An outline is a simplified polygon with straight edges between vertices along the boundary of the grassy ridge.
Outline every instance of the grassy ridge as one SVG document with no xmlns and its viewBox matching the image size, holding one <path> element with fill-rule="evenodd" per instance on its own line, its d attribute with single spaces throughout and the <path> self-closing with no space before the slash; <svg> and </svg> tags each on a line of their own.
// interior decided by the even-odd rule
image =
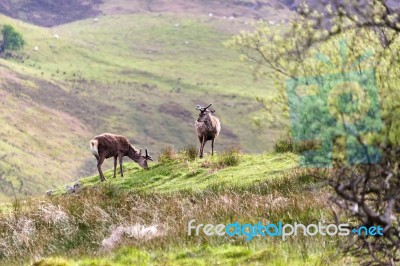
<svg viewBox="0 0 400 266">
<path fill-rule="evenodd" d="M 187 236 L 187 222 L 195 218 L 197 223 L 227 224 L 236 221 L 243 223 L 272 223 L 280 221 L 286 223 L 301 222 L 305 224 L 331 219 L 326 205 L 329 191 L 311 189 L 315 181 L 307 176 L 307 172 L 296 168 L 297 155 L 289 154 L 242 155 L 235 153 L 221 154 L 212 159 L 190 161 L 186 154 L 181 152 L 162 158 L 161 162 L 151 166 L 150 171 L 140 170 L 133 164 L 126 164 L 126 177 L 110 178 L 111 171 L 106 171 L 107 181 L 101 184 L 97 176 L 81 179 L 82 187 L 77 194 L 34 199 L 24 202 L 15 202 L 10 206 L 13 214 L 2 213 L 0 231 L 4 236 L 4 247 L 0 253 L 1 263 L 12 263 L 29 260 L 37 265 L 175 265 L 245 264 L 258 265 L 267 263 L 271 265 L 334 265 L 345 261 L 334 256 L 338 238 L 296 236 L 284 241 L 278 238 L 255 238 L 247 242 L 243 237 L 193 236 Z M 153 234 L 139 233 L 142 227 L 154 230 Z M 17 226 L 9 224 L 11 218 Z M 64 192 L 59 188 L 58 194 Z M 18 243 L 18 250 L 14 245 Z"/>
<path fill-rule="evenodd" d="M 118 175 L 119 167 L 117 169 L 117 178 L 113 180 L 113 169 L 104 172 L 107 182 L 127 191 L 144 192 L 165 192 L 188 191 L 192 192 L 201 191 L 207 189 L 215 189 L 229 187 L 243 188 L 258 182 L 282 177 L 283 172 L 295 168 L 297 161 L 297 156 L 292 154 L 264 154 L 262 155 L 240 155 L 240 165 L 225 168 L 222 166 L 223 156 L 193 161 L 174 159 L 159 164 L 151 165 L 148 171 L 142 170 L 136 163 L 125 163 L 124 168 L 125 176 L 122 178 Z M 80 179 L 82 186 L 92 186 L 99 183 L 99 178 L 96 174 L 95 176 Z M 177 154 L 178 158 L 183 155 Z"/>
</svg>

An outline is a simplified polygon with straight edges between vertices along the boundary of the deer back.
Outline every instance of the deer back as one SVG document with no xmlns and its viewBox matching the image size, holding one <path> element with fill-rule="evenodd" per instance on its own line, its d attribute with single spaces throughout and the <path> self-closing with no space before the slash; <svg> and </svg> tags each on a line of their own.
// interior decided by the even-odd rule
<svg viewBox="0 0 400 266">
<path fill-rule="evenodd" d="M 119 154 L 126 155 L 129 150 L 130 144 L 126 137 L 118 135 L 110 134 L 107 133 L 96 136 L 94 139 L 98 141 L 98 148 L 99 154 L 105 154 L 106 158 L 113 157 L 119 155 Z"/>
</svg>

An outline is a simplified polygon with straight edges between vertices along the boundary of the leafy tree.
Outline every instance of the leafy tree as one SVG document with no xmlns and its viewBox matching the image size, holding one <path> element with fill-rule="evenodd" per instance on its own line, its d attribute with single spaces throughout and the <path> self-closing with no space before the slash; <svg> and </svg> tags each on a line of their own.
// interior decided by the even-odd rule
<svg viewBox="0 0 400 266">
<path fill-rule="evenodd" d="M 228 44 L 241 52 L 241 59 L 249 63 L 257 77 L 270 79 L 274 82 L 275 93 L 267 98 L 259 98 L 266 108 L 265 116 L 259 119 L 275 125 L 279 123 L 289 128 L 289 121 L 301 120 L 302 127 L 296 129 L 296 123 L 292 123 L 291 134 L 301 140 L 316 136 L 307 134 L 313 129 L 324 133 L 326 138 L 332 137 L 337 153 L 333 161 L 333 169 L 316 172 L 315 176 L 326 182 L 336 193 L 332 200 L 338 208 L 335 208 L 338 220 L 343 219 L 354 226 L 379 226 L 383 228 L 383 237 L 365 236 L 351 236 L 345 243 L 345 251 L 350 252 L 364 264 L 372 264 L 397 265 L 400 261 L 400 180 L 398 157 L 400 153 L 400 88 L 400 52 L 400 22 L 399 9 L 396 9 L 385 0 L 372 0 L 370 1 L 332 1 L 327 5 L 321 1 L 325 9 L 312 12 L 307 5 L 300 6 L 298 13 L 287 25 L 272 25 L 261 22 L 253 32 L 244 32 L 234 37 Z M 353 93 L 360 89 L 356 86 L 351 86 L 350 82 L 343 82 L 343 105 L 339 102 L 335 108 L 327 108 L 331 103 L 319 104 L 323 97 L 316 96 L 298 99 L 292 96 L 291 83 L 305 85 L 296 92 L 305 95 L 318 95 L 326 92 L 322 90 L 315 94 L 315 88 L 324 88 L 329 92 L 337 81 L 355 78 L 362 79 L 367 70 L 371 70 L 371 80 L 376 83 L 379 94 L 379 109 L 370 91 L 365 90 L 368 97 L 354 99 L 346 92 Z M 356 121 L 361 117 L 365 117 L 361 129 L 371 128 L 380 130 L 359 135 L 352 135 L 351 121 Z M 377 163 L 371 163 L 368 143 L 380 148 L 381 160 Z M 353 165 L 348 162 L 350 156 L 367 158 L 367 164 Z M 308 101 L 304 108 L 293 110 L 293 105 Z M 351 145 L 361 147 L 353 150 L 355 154 L 349 154 L 347 148 Z M 332 147 L 328 146 L 323 153 L 331 152 Z M 335 139 L 334 135 L 345 135 L 346 139 L 340 137 Z M 381 125 L 376 123 L 377 115 L 381 120 Z M 374 106 L 369 112 L 367 106 Z M 334 115 L 337 119 L 328 119 Z M 352 105 L 355 101 L 360 104 Z"/>
<path fill-rule="evenodd" d="M 17 50 L 22 49 L 25 44 L 25 41 L 22 35 L 18 32 L 10 25 L 5 25 L 2 30 L 1 33 L 2 33 L 3 41 L 0 47 L 0 50 L 2 53 L 7 50 Z"/>
</svg>

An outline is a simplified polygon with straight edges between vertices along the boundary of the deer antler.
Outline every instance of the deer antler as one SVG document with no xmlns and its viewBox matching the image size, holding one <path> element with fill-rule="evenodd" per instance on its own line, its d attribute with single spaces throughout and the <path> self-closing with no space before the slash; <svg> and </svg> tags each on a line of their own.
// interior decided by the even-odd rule
<svg viewBox="0 0 400 266">
<path fill-rule="evenodd" d="M 153 161 L 152 157 L 148 155 L 148 151 L 146 147 L 145 149 L 145 155 L 146 159 Z"/>
<path fill-rule="evenodd" d="M 207 106 L 205 107 L 202 107 L 199 105 L 196 106 L 196 109 L 202 111 L 203 112 L 207 109 L 212 105 L 212 103 Z"/>
</svg>

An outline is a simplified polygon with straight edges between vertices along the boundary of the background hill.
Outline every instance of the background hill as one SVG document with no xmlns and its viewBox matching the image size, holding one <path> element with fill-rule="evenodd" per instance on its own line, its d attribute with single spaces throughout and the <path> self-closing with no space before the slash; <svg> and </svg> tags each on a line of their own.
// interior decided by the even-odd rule
<svg viewBox="0 0 400 266">
<path fill-rule="evenodd" d="M 102 15 L 115 15 L 145 13 L 162 13 L 166 12 L 180 14 L 208 15 L 210 13 L 217 16 L 234 17 L 280 19 L 284 18 L 287 12 L 287 8 L 284 4 L 277 0 L 261 1 L 235 0 L 220 0 L 216 1 L 206 0 L 196 0 L 192 1 L 178 0 L 171 1 L 161 0 L 153 0 L 149 1 L 137 0 L 133 1 L 125 0 L 91 0 L 87 1 L 79 0 L 66 1 L 58 0 L 41 0 L 37 1 L 27 0 L 11 1 L 13 0 L 0 0 L 0 13 L 27 22 L 47 27 L 58 25 Z"/>
<path fill-rule="evenodd" d="M 0 121 L 3 125 L 0 129 L 0 197 L 7 198 L 12 196 L 37 194 L 61 184 L 95 172 L 95 160 L 88 149 L 88 142 L 95 134 L 110 132 L 126 135 L 137 147 L 148 147 L 153 156 L 170 144 L 180 148 L 198 142 L 193 124 L 197 114 L 194 106 L 212 102 L 224 126 L 216 146 L 218 152 L 232 146 L 240 147 L 244 151 L 258 153 L 270 149 L 280 129 L 270 129 L 265 132 L 254 126 L 252 118 L 262 110 L 255 100 L 256 96 L 268 94 L 272 86 L 268 81 L 256 81 L 252 79 L 250 70 L 240 62 L 238 53 L 223 46 L 223 42 L 241 30 L 249 29 L 254 16 L 268 16 L 272 19 L 287 16 L 290 12 L 277 2 L 261 2 L 203 1 L 193 2 L 175 1 L 173 6 L 161 1 L 142 2 L 138 1 L 71 2 L 69 6 L 46 1 L 0 1 L 1 12 L 22 20 L 0 16 L 1 24 L 10 24 L 23 34 L 27 42 L 24 50 L 9 57 L 0 59 L 1 86 L 0 93 L 3 107 L 0 113 Z M 47 28 L 26 23 L 21 20 L 48 26 L 74 20 L 79 20 L 70 23 Z"/>
</svg>

